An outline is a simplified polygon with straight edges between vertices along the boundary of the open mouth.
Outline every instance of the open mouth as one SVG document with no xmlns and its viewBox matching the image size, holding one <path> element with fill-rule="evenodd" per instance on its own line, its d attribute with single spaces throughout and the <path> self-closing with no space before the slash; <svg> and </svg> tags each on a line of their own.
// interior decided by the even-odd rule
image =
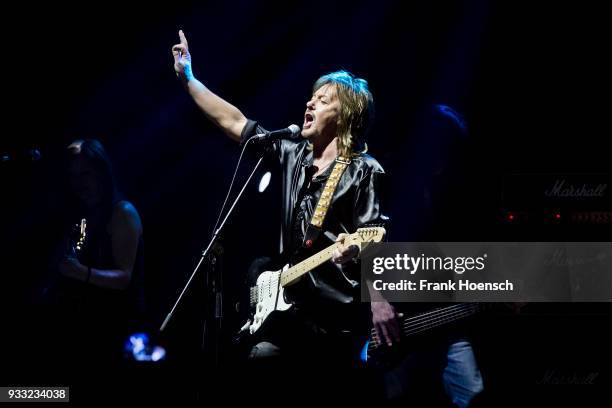
<svg viewBox="0 0 612 408">
<path fill-rule="evenodd" d="M 304 117 L 304 121 L 303 128 L 309 128 L 312 124 L 314 121 L 314 115 L 311 113 L 306 113 Z"/>
</svg>

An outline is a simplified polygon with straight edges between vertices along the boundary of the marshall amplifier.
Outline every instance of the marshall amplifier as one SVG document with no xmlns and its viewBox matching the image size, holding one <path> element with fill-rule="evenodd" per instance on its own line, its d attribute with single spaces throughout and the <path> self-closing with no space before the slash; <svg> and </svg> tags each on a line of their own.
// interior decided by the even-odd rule
<svg viewBox="0 0 612 408">
<path fill-rule="evenodd" d="M 513 174 L 504 176 L 502 183 L 502 214 L 506 222 L 535 224 L 546 223 L 571 224 L 612 224 L 612 174 Z"/>
</svg>

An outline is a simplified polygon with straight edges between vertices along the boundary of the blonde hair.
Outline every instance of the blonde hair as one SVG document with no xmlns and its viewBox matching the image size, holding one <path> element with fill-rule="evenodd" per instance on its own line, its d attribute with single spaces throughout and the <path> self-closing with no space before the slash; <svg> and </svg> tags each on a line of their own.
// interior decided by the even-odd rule
<svg viewBox="0 0 612 408">
<path fill-rule="evenodd" d="M 337 144 L 339 155 L 346 158 L 356 156 L 367 151 L 367 146 L 365 140 L 368 131 L 374 116 L 374 104 L 373 97 L 368 88 L 368 84 L 366 80 L 356 77 L 349 72 L 342 70 L 323 75 L 315 83 L 313 87 L 313 93 L 322 87 L 329 84 L 334 85 L 340 102 L 341 108 L 338 129 L 338 139 Z"/>
</svg>

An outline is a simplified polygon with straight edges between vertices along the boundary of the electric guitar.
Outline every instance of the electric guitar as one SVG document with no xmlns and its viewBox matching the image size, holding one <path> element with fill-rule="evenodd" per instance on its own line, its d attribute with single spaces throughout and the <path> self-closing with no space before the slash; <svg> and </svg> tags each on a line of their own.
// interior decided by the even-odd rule
<svg viewBox="0 0 612 408">
<path fill-rule="evenodd" d="M 84 297 L 82 289 L 82 283 L 62 276 L 59 271 L 48 278 L 42 291 L 41 295 L 45 303 L 50 303 L 55 304 L 59 302 L 63 304 L 69 303 L 74 304 L 80 304 Z M 75 258 L 80 261 L 87 242 L 87 222 L 84 217 L 79 223 L 73 224 L 65 242 L 64 253 L 64 257 Z"/>
<path fill-rule="evenodd" d="M 74 257 L 78 259 L 84 248 L 86 240 L 87 234 L 87 223 L 84 217 L 79 224 L 75 224 L 68 244 L 68 255 Z"/>
<path fill-rule="evenodd" d="M 407 317 L 400 315 L 398 318 L 402 337 L 407 339 L 412 338 L 419 334 L 424 334 L 433 330 L 460 320 L 468 318 L 478 313 L 485 306 L 477 303 L 461 303 L 438 308 L 425 312 Z M 376 330 L 372 327 L 370 337 L 367 343 L 367 361 L 369 366 L 388 366 L 398 361 L 406 354 L 405 347 L 402 347 L 402 343 L 388 347 L 380 338 Z"/>
<path fill-rule="evenodd" d="M 339 247 L 340 243 L 334 243 L 325 249 L 295 265 L 291 266 L 287 265 L 280 270 L 263 272 L 257 279 L 256 285 L 250 288 L 250 306 L 253 311 L 251 318 L 242 328 L 239 332 L 248 332 L 253 335 L 262 325 L 268 316 L 274 311 L 284 311 L 290 308 L 291 304 L 286 302 L 284 295 L 284 288 L 294 284 L 299 281 L 301 277 L 310 271 L 331 259 L 335 250 Z M 346 236 L 344 243 L 348 246 L 357 245 L 362 251 L 370 242 L 381 242 L 386 232 L 382 227 L 359 228 L 355 233 Z"/>
</svg>

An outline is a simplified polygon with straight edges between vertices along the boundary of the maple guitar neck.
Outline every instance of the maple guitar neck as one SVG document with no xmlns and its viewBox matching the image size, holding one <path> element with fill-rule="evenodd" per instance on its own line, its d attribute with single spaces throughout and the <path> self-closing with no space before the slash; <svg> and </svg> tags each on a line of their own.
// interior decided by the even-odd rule
<svg viewBox="0 0 612 408">
<path fill-rule="evenodd" d="M 282 272 L 280 280 L 283 287 L 288 286 L 294 283 L 307 273 L 332 258 L 333 253 L 339 246 L 338 242 L 306 259 Z"/>
<path fill-rule="evenodd" d="M 280 283 L 283 288 L 294 283 L 307 273 L 327 261 L 331 259 L 334 252 L 340 245 L 339 242 L 333 244 L 308 258 L 282 272 L 280 279 Z M 355 233 L 347 236 L 344 241 L 347 246 L 353 245 L 357 245 L 361 250 L 365 244 L 373 242 L 380 242 L 383 238 L 386 232 L 384 228 L 380 227 L 359 228 Z"/>
</svg>

